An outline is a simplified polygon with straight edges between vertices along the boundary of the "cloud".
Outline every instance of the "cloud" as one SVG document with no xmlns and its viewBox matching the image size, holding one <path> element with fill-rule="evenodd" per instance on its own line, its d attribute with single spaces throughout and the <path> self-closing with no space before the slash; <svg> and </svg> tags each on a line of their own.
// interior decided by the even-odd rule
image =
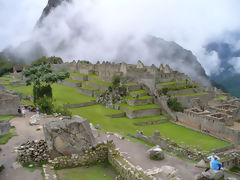
<svg viewBox="0 0 240 180">
<path fill-rule="evenodd" d="M 4 38 L 4 42 L 0 44 L 0 48 L 10 44 L 15 45 L 23 39 L 29 40 L 29 44 L 37 42 L 44 47 L 47 55 L 58 55 L 69 61 L 73 59 L 87 59 L 95 61 L 100 59 L 109 60 L 115 57 L 118 53 L 119 49 L 124 49 L 124 43 L 127 39 L 130 44 L 137 44 L 139 50 L 135 49 L 133 58 L 139 58 L 148 63 L 153 63 L 155 59 L 143 59 L 144 54 L 148 53 L 141 42 L 143 37 L 147 35 L 152 35 L 176 42 L 185 48 L 191 50 L 197 57 L 199 61 L 203 66 L 208 74 L 220 73 L 219 58 L 215 52 L 208 54 L 203 49 L 204 45 L 210 41 L 213 36 L 219 35 L 226 31 L 231 31 L 239 28 L 240 23 L 239 20 L 240 16 L 238 8 L 240 4 L 239 0 L 213 0 L 209 1 L 205 0 L 171 0 L 167 1 L 163 0 L 86 0 L 82 1 L 74 0 L 72 5 L 63 4 L 44 20 L 44 25 L 39 29 L 31 33 L 30 29 L 34 26 L 39 16 L 39 12 L 42 8 L 43 1 L 37 3 L 30 0 L 24 0 L 22 4 L 27 4 L 27 7 L 32 7 L 32 13 L 25 13 L 21 16 L 14 16 L 16 22 L 13 22 L 11 26 L 6 26 L 3 32 L 10 30 L 11 33 L 7 33 L 9 38 Z M 12 32 L 18 26 L 18 22 L 23 22 L 28 20 L 26 27 L 20 34 Z M 10 7 L 14 1 L 16 5 L 23 1 L 11 0 L 4 3 Z M 25 52 L 25 58 L 29 57 Z M 21 56 L 21 50 L 18 54 Z M 0 37 L 3 37 L 2 32 Z M 30 15 L 32 18 L 28 19 Z"/>
<path fill-rule="evenodd" d="M 235 57 L 229 60 L 229 64 L 231 64 L 234 72 L 236 73 L 240 73 L 240 57 Z"/>
</svg>

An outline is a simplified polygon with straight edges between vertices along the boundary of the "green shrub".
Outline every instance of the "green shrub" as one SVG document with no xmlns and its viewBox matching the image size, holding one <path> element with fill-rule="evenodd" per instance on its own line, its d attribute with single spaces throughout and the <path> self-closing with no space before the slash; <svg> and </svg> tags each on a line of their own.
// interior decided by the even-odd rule
<svg viewBox="0 0 240 180">
<path fill-rule="evenodd" d="M 114 76 L 112 80 L 112 84 L 113 88 L 121 86 L 120 85 L 120 80 L 121 82 L 120 77 L 121 76 Z"/>
<path fill-rule="evenodd" d="M 34 61 L 33 61 L 31 65 L 34 66 L 38 66 L 44 64 L 62 64 L 63 62 L 63 60 L 59 57 L 55 57 L 55 56 L 47 58 L 47 57 L 44 56 L 40 58 Z"/>
<path fill-rule="evenodd" d="M 2 165 L 0 167 L 0 172 L 2 172 L 3 171 L 5 167 Z"/>
<path fill-rule="evenodd" d="M 167 102 L 168 107 L 172 110 L 176 112 L 183 112 L 184 109 L 183 108 L 181 103 L 177 101 L 177 98 L 169 98 Z"/>
<path fill-rule="evenodd" d="M 52 98 L 52 89 L 50 85 L 47 85 L 43 86 L 34 86 L 33 91 L 34 100 L 34 104 L 37 104 L 39 100 L 45 96 L 49 98 Z"/>
<path fill-rule="evenodd" d="M 72 116 L 72 112 L 67 108 L 67 105 L 61 105 L 63 106 L 57 105 L 55 105 L 55 107 L 54 112 L 60 114 L 64 116 L 70 116 L 71 117 Z"/>
<path fill-rule="evenodd" d="M 41 98 L 39 98 L 37 103 L 40 109 L 40 110 L 42 113 L 51 114 L 54 112 L 54 108 L 53 99 L 46 96 L 45 96 Z"/>
<path fill-rule="evenodd" d="M 169 88 L 162 88 L 162 89 L 158 91 L 160 97 L 162 95 L 167 95 L 167 94 L 169 90 Z"/>
</svg>

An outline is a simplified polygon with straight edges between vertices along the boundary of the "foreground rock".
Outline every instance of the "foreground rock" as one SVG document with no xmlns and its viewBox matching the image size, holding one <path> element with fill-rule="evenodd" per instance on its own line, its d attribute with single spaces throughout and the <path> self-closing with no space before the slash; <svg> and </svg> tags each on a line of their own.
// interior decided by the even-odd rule
<svg viewBox="0 0 240 180">
<path fill-rule="evenodd" d="M 202 172 L 199 176 L 198 174 L 197 180 L 218 180 L 224 177 L 224 171 L 219 170 L 219 171 L 214 170 L 210 170 L 206 172 Z"/>
<path fill-rule="evenodd" d="M 207 168 L 208 166 L 203 159 L 202 160 L 198 162 L 195 166 L 201 168 Z"/>
<path fill-rule="evenodd" d="M 46 123 L 43 128 L 45 137 L 50 153 L 51 157 L 55 157 L 63 155 L 68 156 L 72 154 L 79 154 L 83 153 L 88 150 L 95 144 L 95 140 L 92 133 L 90 126 L 87 119 L 82 118 L 78 116 L 73 116 L 71 120 L 63 120 L 59 121 L 59 120 Z"/>
<path fill-rule="evenodd" d="M 34 140 L 36 141 L 28 141 L 20 146 L 17 150 L 18 155 L 18 159 L 20 163 L 35 163 L 44 162 L 48 161 L 49 157 L 49 154 L 46 142 L 43 140 L 37 141 L 39 140 Z"/>
<path fill-rule="evenodd" d="M 40 123 L 40 116 L 38 115 L 34 115 L 29 119 L 29 124 L 32 126 L 41 124 Z"/>
<path fill-rule="evenodd" d="M 163 151 L 160 147 L 160 145 L 159 147 L 158 145 L 148 150 L 149 155 L 150 159 L 155 160 L 163 160 L 164 159 L 164 155 Z"/>
<path fill-rule="evenodd" d="M 9 122 L 7 121 L 0 121 L 0 136 L 2 136 L 8 134 L 10 130 L 11 126 Z"/>
</svg>

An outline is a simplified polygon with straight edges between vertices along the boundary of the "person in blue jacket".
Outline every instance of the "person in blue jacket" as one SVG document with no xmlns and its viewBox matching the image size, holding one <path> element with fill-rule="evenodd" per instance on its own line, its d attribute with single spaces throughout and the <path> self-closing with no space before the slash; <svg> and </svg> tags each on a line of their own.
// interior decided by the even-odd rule
<svg viewBox="0 0 240 180">
<path fill-rule="evenodd" d="M 212 153 L 212 155 L 206 158 L 210 160 L 210 169 L 212 166 L 212 162 L 215 158 L 216 156 L 217 160 L 221 160 L 220 159 L 219 157 L 214 154 L 216 153 Z"/>
<path fill-rule="evenodd" d="M 222 163 L 219 162 L 216 156 L 213 161 L 212 159 L 211 169 L 216 170 L 221 170 L 222 168 Z"/>
</svg>

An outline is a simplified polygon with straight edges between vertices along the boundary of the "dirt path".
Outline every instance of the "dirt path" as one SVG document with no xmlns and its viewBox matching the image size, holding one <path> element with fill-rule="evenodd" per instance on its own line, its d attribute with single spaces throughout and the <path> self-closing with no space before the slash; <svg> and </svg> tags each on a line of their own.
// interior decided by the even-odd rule
<svg viewBox="0 0 240 180">
<path fill-rule="evenodd" d="M 158 161 L 150 160 L 147 153 L 146 153 L 149 148 L 150 147 L 144 146 L 145 145 L 139 143 L 135 143 L 125 139 L 126 140 L 121 140 L 112 134 L 108 139 L 109 140 L 113 140 L 116 146 L 116 147 L 120 149 L 120 152 L 126 153 L 125 157 L 133 164 L 136 166 L 138 165 L 144 169 L 144 170 L 151 169 L 155 167 L 160 168 L 161 166 L 165 166 L 167 165 L 175 167 L 178 171 L 178 175 L 184 180 L 192 180 L 196 179 L 196 176 L 201 173 L 204 169 L 198 168 L 196 168 L 194 163 L 188 162 L 186 161 L 173 156 L 171 156 L 165 153 L 165 159 L 160 161 Z M 225 177 L 236 177 L 236 176 L 225 173 Z M 106 136 L 105 135 L 101 135 L 100 139 L 102 139 L 106 140 Z"/>
<path fill-rule="evenodd" d="M 20 168 L 14 169 L 12 166 L 16 159 L 17 154 L 13 152 L 15 147 L 19 146 L 20 145 L 28 140 L 32 140 L 41 139 L 43 138 L 43 134 L 42 130 L 40 131 L 36 131 L 37 126 L 31 126 L 28 124 L 29 118 L 34 114 L 32 113 L 28 113 L 25 118 L 21 117 L 17 117 L 11 120 L 11 125 L 16 127 L 16 131 L 17 135 L 10 139 L 7 144 L 3 145 L 0 145 L 2 149 L 0 153 L 0 164 L 3 164 L 5 167 L 4 171 L 0 173 L 0 179 L 3 180 L 42 180 L 41 171 L 41 169 L 37 169 L 33 172 L 31 172 L 27 169 L 22 167 Z"/>
</svg>

